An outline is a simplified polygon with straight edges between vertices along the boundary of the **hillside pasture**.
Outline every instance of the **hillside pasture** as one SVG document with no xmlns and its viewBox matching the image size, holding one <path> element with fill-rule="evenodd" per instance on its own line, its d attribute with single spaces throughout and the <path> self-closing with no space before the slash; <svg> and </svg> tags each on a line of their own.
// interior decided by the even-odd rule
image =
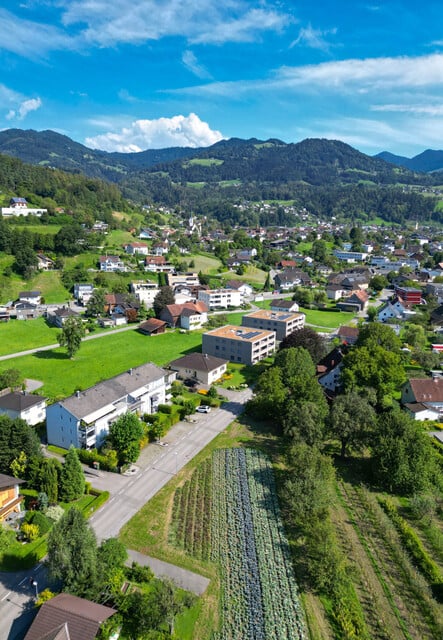
<svg viewBox="0 0 443 640">
<path fill-rule="evenodd" d="M 54 327 L 49 327 L 44 318 L 37 318 L 37 319 L 25 321 L 17 320 L 11 320 L 7 323 L 0 323 L 0 356 L 4 355 L 52 344 L 57 342 L 57 336 L 60 330 Z M 7 361 L 1 365 L 7 365 Z M 4 368 L 11 368 L 8 365 Z"/>
</svg>

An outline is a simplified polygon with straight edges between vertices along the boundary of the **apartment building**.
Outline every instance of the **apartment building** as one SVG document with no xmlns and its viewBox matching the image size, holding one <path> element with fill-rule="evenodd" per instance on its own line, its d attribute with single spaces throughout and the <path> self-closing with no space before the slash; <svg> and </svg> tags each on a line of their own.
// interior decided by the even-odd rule
<svg viewBox="0 0 443 640">
<path fill-rule="evenodd" d="M 198 300 L 204 302 L 209 310 L 224 309 L 231 307 L 240 307 L 243 301 L 243 296 L 240 291 L 232 289 L 220 289 L 212 290 L 200 290 L 198 293 Z"/>
<path fill-rule="evenodd" d="M 257 329 L 272 331 L 276 332 L 276 340 L 280 341 L 290 334 L 294 331 L 303 328 L 305 323 L 305 314 L 301 313 L 295 313 L 280 311 L 267 310 L 263 309 L 244 315 L 242 319 L 242 326 Z"/>
<path fill-rule="evenodd" d="M 148 308 L 152 308 L 155 297 L 159 292 L 160 290 L 157 284 L 153 282 L 149 281 L 144 282 L 132 282 L 130 286 L 131 291 L 136 297 L 140 303 L 144 304 Z"/>
<path fill-rule="evenodd" d="M 78 391 L 73 395 L 48 407 L 46 413 L 48 443 L 65 448 L 70 447 L 92 449 L 102 445 L 109 431 L 110 425 L 124 413 L 148 414 L 155 413 L 160 405 L 170 400 L 170 386 L 176 376 L 175 372 L 167 371 L 151 363 L 146 363 L 100 383 L 84 391 Z"/>
<path fill-rule="evenodd" d="M 233 362 L 249 365 L 255 364 L 261 360 L 273 354 L 275 350 L 276 339 L 276 335 L 274 331 L 264 330 L 254 330 L 248 327 L 240 327 L 232 325 L 225 325 L 203 334 L 202 339 L 202 352 L 212 356 L 229 360 Z"/>
</svg>

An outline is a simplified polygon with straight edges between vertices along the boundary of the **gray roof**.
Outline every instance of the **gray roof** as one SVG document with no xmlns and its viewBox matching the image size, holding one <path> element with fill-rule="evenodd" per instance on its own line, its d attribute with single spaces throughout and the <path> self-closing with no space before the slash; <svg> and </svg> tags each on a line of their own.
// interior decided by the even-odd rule
<svg viewBox="0 0 443 640">
<path fill-rule="evenodd" d="M 105 381 L 101 382 L 85 391 L 81 391 L 61 401 L 58 403 L 73 415 L 79 419 L 83 418 L 105 406 L 110 404 L 145 385 L 165 377 L 167 372 L 163 369 L 151 363 L 146 364 L 136 367 Z"/>
<path fill-rule="evenodd" d="M 114 614 L 117 610 L 65 593 L 61 593 L 43 604 L 26 635 L 24 640 L 64 640 L 68 638 L 72 640 L 95 640 L 100 624 Z"/>
<path fill-rule="evenodd" d="M 174 367 L 193 369 L 197 371 L 211 371 L 218 368 L 224 364 L 225 364 L 229 361 L 209 355 L 195 352 L 196 353 L 191 353 L 184 356 L 171 362 L 169 366 Z"/>
<path fill-rule="evenodd" d="M 30 394 L 25 394 L 18 392 L 13 392 L 0 396 L 0 410 L 11 410 L 20 412 L 33 406 L 38 404 L 47 399 L 41 396 Z"/>
<path fill-rule="evenodd" d="M 3 489 L 15 486 L 15 485 L 24 483 L 25 481 L 18 478 L 17 478 L 3 474 L 0 474 L 0 489 Z"/>
</svg>

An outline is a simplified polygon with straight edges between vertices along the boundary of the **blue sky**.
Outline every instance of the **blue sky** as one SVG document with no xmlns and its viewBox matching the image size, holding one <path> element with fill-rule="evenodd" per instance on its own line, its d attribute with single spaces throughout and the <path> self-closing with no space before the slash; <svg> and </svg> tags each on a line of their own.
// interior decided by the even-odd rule
<svg viewBox="0 0 443 640">
<path fill-rule="evenodd" d="M 2 0 L 0 11 L 0 128 L 53 129 L 89 146 L 110 151 L 135 151 L 172 146 L 207 146 L 222 138 L 277 138 L 294 143 L 311 136 L 343 140 L 365 153 L 373 154 L 385 150 L 411 157 L 427 148 L 443 149 L 443 3 L 439 0 L 322 0 L 312 1 L 260 0 Z"/>
</svg>

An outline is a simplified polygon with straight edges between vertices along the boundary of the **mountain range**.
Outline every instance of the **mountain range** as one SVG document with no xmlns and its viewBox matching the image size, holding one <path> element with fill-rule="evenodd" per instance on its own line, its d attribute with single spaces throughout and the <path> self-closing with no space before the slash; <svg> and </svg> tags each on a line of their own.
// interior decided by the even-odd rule
<svg viewBox="0 0 443 640">
<path fill-rule="evenodd" d="M 343 142 L 323 139 L 308 139 L 298 143 L 286 143 L 276 139 L 267 140 L 230 138 L 205 148 L 175 147 L 131 153 L 112 153 L 88 148 L 64 135 L 49 130 L 43 131 L 9 129 L 0 132 L 0 153 L 16 157 L 27 163 L 56 168 L 118 183 L 124 183 L 128 177 L 138 173 L 138 179 L 150 180 L 149 175 L 167 177 L 174 183 L 209 183 L 250 182 L 284 183 L 299 181 L 314 185 L 330 183 L 355 183 L 363 180 L 378 184 L 411 183 L 427 182 L 414 171 L 434 171 L 443 164 L 443 151 L 428 151 L 410 160 L 384 152 L 373 157 L 364 154 Z"/>
<path fill-rule="evenodd" d="M 428 173 L 443 171 L 443 150 L 435 150 L 429 149 L 411 158 L 397 155 L 384 151 L 376 155 L 376 157 L 398 166 L 401 166 L 413 171 Z"/>
</svg>

